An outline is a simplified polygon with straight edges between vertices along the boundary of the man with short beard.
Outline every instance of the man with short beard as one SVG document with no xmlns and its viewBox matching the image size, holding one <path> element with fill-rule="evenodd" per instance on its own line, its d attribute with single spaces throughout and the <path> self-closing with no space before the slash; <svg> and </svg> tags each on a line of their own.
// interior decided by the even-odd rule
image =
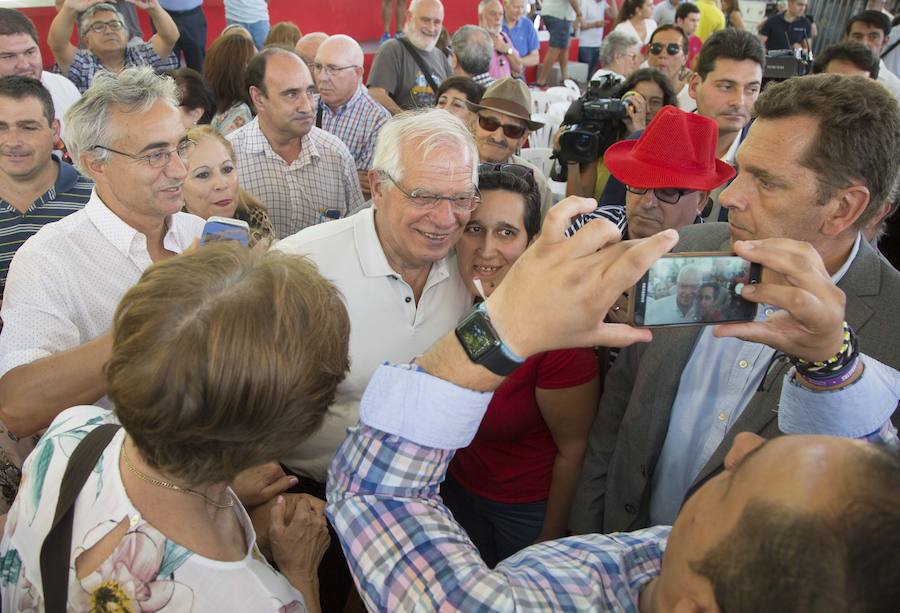
<svg viewBox="0 0 900 613">
<path fill-rule="evenodd" d="M 509 76 L 518 76 L 522 74 L 523 66 L 522 61 L 511 39 L 503 30 L 503 6 L 499 0 L 481 0 L 478 5 L 479 19 L 479 25 L 490 34 L 493 45 L 493 50 L 489 72 L 492 78 L 497 79 Z"/>
<path fill-rule="evenodd" d="M 434 106 L 436 99 L 436 90 L 441 81 L 451 75 L 452 71 L 447 57 L 435 47 L 442 28 L 444 9 L 440 0 L 412 0 L 409 7 L 404 32 L 406 37 L 387 41 L 381 45 L 372 65 L 367 84 L 370 95 L 393 114 L 406 110 Z M 428 71 L 429 75 L 424 75 L 413 53 L 417 55 Z"/>
</svg>

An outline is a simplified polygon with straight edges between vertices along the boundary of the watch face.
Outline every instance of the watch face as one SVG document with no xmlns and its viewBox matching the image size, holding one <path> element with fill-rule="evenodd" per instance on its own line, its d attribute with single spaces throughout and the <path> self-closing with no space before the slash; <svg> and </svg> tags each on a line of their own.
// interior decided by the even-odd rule
<svg viewBox="0 0 900 613">
<path fill-rule="evenodd" d="M 475 312 L 464 320 L 457 329 L 457 334 L 472 360 L 478 360 L 498 344 L 491 330 L 487 327 L 485 319 L 481 313 Z"/>
</svg>

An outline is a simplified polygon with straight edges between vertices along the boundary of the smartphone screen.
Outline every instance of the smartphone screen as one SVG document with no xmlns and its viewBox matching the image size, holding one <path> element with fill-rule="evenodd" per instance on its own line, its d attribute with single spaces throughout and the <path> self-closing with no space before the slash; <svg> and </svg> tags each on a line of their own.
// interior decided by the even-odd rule
<svg viewBox="0 0 900 613">
<path fill-rule="evenodd" d="M 201 246 L 211 242 L 227 240 L 236 241 L 245 246 L 249 246 L 250 240 L 248 224 L 244 221 L 233 219 L 213 216 L 209 218 L 204 226 L 201 238 Z"/>
<path fill-rule="evenodd" d="M 760 282 L 761 266 L 729 253 L 692 253 L 668 255 L 661 258 L 653 265 L 635 287 L 630 297 L 629 319 L 634 325 L 647 327 L 666 326 L 701 325 L 754 320 L 758 304 L 742 299 L 738 293 L 741 286 Z"/>
</svg>

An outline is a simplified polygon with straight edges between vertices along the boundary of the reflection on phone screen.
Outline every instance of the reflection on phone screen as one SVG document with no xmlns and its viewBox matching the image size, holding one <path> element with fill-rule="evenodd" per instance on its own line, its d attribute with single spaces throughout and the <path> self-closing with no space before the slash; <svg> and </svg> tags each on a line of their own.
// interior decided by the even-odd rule
<svg viewBox="0 0 900 613">
<path fill-rule="evenodd" d="M 736 256 L 663 257 L 656 262 L 639 285 L 643 300 L 643 321 L 638 325 L 653 326 L 702 324 L 753 320 L 756 314 L 757 305 L 742 298 L 739 294 L 741 286 L 757 281 L 751 278 L 751 263 Z M 636 322 L 640 317 L 636 311 Z"/>
</svg>

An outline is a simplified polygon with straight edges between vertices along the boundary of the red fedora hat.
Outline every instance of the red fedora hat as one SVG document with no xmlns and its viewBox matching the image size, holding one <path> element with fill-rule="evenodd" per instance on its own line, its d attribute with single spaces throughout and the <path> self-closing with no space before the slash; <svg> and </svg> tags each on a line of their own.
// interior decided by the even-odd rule
<svg viewBox="0 0 900 613">
<path fill-rule="evenodd" d="M 735 170 L 728 164 L 716 158 L 718 127 L 714 120 L 695 113 L 686 113 L 673 106 L 667 106 L 659 111 L 638 139 L 620 141 L 610 146 L 604 156 L 604 162 L 610 173 L 624 184 L 639 188 L 674 188 L 710 191 L 720 186 L 735 176 Z"/>
</svg>

